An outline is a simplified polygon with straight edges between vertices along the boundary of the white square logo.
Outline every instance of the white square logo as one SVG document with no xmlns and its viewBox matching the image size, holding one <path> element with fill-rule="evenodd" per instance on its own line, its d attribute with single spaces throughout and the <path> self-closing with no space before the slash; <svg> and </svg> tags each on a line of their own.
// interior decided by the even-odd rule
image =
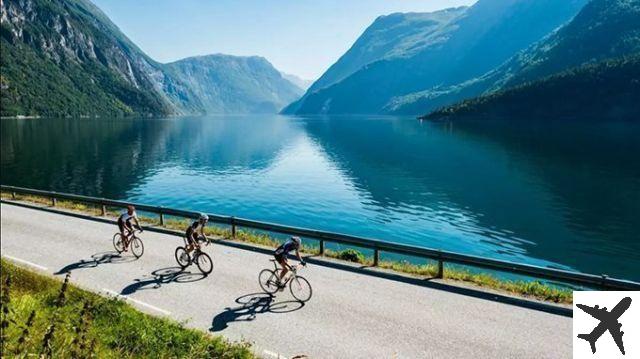
<svg viewBox="0 0 640 359">
<path fill-rule="evenodd" d="M 636 291 L 575 291 L 573 295 L 573 357 L 577 359 L 587 359 L 640 358 L 640 292 Z"/>
</svg>

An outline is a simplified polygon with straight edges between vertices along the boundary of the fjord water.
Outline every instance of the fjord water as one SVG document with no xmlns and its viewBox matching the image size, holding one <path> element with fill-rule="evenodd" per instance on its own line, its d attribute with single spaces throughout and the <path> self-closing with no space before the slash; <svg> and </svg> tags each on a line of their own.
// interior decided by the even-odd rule
<svg viewBox="0 0 640 359">
<path fill-rule="evenodd" d="M 640 280 L 640 160 L 640 125 L 631 123 L 595 123 L 528 121 L 421 122 L 411 118 L 375 117 L 289 117 L 275 116 L 230 116 L 132 120 L 128 119 L 65 119 L 1 120 L 1 184 L 96 196 L 223 214 L 357 235 L 489 257 Z"/>
</svg>

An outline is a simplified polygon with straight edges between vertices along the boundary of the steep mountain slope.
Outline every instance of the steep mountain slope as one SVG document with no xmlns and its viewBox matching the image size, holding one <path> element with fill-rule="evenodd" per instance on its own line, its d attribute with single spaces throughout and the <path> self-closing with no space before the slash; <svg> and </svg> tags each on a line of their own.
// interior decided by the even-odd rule
<svg viewBox="0 0 640 359">
<path fill-rule="evenodd" d="M 504 77 L 496 84 L 502 88 L 511 86 L 529 81 L 589 62 L 596 62 L 606 59 L 620 57 L 640 51 L 640 0 L 592 0 L 569 24 L 553 35 L 547 40 L 518 56 L 504 68 Z"/>
<path fill-rule="evenodd" d="M 436 44 L 444 39 L 437 36 L 439 30 L 453 19 L 463 14 L 468 9 L 464 7 L 458 7 L 430 13 L 397 13 L 377 18 L 363 33 L 346 53 L 334 64 L 316 81 L 309 88 L 304 97 L 287 107 L 283 112 L 288 113 L 294 113 L 299 110 L 308 95 L 335 84 L 369 64 L 386 58 L 405 57 L 424 48 Z"/>
<path fill-rule="evenodd" d="M 539 80 L 464 102 L 438 110 L 425 117 L 427 119 L 436 119 L 446 117 L 456 117 L 489 118 L 502 117 L 512 120 L 521 120 L 533 118 L 542 118 L 555 120 L 571 118 L 606 120 L 607 119 L 623 119 L 636 120 L 640 119 L 640 62 L 640 56 L 636 55 L 627 59 L 607 60 L 594 64 L 588 64 Z"/>
<path fill-rule="evenodd" d="M 441 38 L 429 36 L 437 34 L 442 27 L 465 12 L 468 7 L 459 7 L 428 13 L 397 13 L 386 16 L 382 16 L 375 20 L 373 24 L 365 30 L 350 49 L 312 85 L 315 90 L 327 87 L 338 82 L 357 71 L 366 65 L 385 58 L 404 57 L 419 53 L 423 49 L 437 43 Z"/>
<path fill-rule="evenodd" d="M 288 107 L 288 111 L 301 114 L 308 113 L 378 113 L 388 111 L 387 107 L 394 98 L 440 86 L 453 85 L 481 75 L 494 68 L 521 50 L 529 46 L 574 16 L 587 0 L 481 0 L 461 14 L 451 17 L 450 21 L 436 26 L 420 36 L 407 40 L 415 46 L 405 46 L 392 57 L 384 57 L 361 66 L 358 70 L 344 78 L 323 88 L 313 85 L 301 102 Z M 349 67 L 345 64 L 336 64 L 338 68 Z"/>
<path fill-rule="evenodd" d="M 525 83 L 565 70 L 588 63 L 592 63 L 640 52 L 640 0 L 591 0 L 576 16 L 571 22 L 512 58 L 501 66 L 478 78 L 457 85 L 444 88 L 439 87 L 396 99 L 392 107 L 395 112 L 424 113 L 439 107 L 453 103 L 459 100 Z"/>
<path fill-rule="evenodd" d="M 22 114 L 52 115 L 141 114 L 169 114 L 175 112 L 160 90 L 157 79 L 163 76 L 157 65 L 124 36 L 97 7 L 85 0 L 68 1 L 64 0 L 4 0 L 1 5 L 0 32 L 1 58 L 2 116 Z"/>
<path fill-rule="evenodd" d="M 164 65 L 163 68 L 170 78 L 175 78 L 184 82 L 186 88 L 191 92 L 192 96 L 182 101 L 182 107 L 202 107 L 203 112 L 210 113 L 275 113 L 279 111 L 287 104 L 297 99 L 303 94 L 303 90 L 284 78 L 267 60 L 261 57 L 241 57 L 218 54 L 188 58 Z"/>
</svg>

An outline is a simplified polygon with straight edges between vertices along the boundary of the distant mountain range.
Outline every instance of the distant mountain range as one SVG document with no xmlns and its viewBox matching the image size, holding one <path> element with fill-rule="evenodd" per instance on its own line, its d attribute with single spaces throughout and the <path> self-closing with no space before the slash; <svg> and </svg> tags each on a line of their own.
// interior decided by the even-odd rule
<svg viewBox="0 0 640 359">
<path fill-rule="evenodd" d="M 136 115 L 168 115 L 202 113 L 218 113 L 277 112 L 285 105 L 299 98 L 304 90 L 283 77 L 269 62 L 262 58 L 219 55 L 190 58 L 168 64 L 158 63 L 145 54 L 118 29 L 101 10 L 87 0 L 3 0 L 1 4 L 0 27 L 0 63 L 2 70 L 0 80 L 2 116 L 28 115 L 53 116 Z"/>
<path fill-rule="evenodd" d="M 306 91 L 313 83 L 314 82 L 313 80 L 303 79 L 295 75 L 286 73 L 285 72 L 281 72 L 282 77 L 296 85 L 298 87 Z"/>
<path fill-rule="evenodd" d="M 182 81 L 190 91 L 192 95 L 186 97 L 174 96 L 174 103 L 178 103 L 183 112 L 226 113 L 276 113 L 289 103 L 302 95 L 303 90 L 292 82 L 286 79 L 265 59 L 261 57 L 241 57 L 217 54 L 213 55 L 188 58 L 163 65 L 163 69 L 168 76 Z"/>
<path fill-rule="evenodd" d="M 422 99 L 425 91 L 453 86 L 481 76 L 499 66 L 520 51 L 527 48 L 570 20 L 586 4 L 587 0 L 480 0 L 470 8 L 455 8 L 427 14 L 395 14 L 378 18 L 361 36 L 347 53 L 340 58 L 306 93 L 300 100 L 286 107 L 283 113 L 308 114 L 361 114 L 388 113 L 417 114 L 425 112 L 423 107 L 413 104 Z"/>
<path fill-rule="evenodd" d="M 446 107 L 432 113 L 430 117 L 463 115 L 468 116 L 508 116 L 512 114 L 520 118 L 539 117 L 564 117 L 637 118 L 640 114 L 640 70 L 638 60 L 640 53 L 640 0 L 591 0 L 571 22 L 528 49 L 516 55 L 503 65 L 479 78 L 464 84 L 455 89 L 448 89 L 441 92 L 446 96 L 454 92 L 470 95 L 483 93 L 482 97 Z"/>
</svg>

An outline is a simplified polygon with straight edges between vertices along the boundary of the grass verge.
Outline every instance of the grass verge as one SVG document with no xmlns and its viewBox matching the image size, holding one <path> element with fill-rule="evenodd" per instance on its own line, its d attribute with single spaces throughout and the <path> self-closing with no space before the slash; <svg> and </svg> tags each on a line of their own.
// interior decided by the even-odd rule
<svg viewBox="0 0 640 359">
<path fill-rule="evenodd" d="M 558 287 L 538 281 L 507 280 L 488 274 L 475 272 L 445 265 L 443 279 L 468 283 L 478 286 L 526 297 L 555 303 L 568 304 L 572 303 L 572 293 L 570 289 Z M 248 230 L 238 230 L 234 239 L 229 228 L 207 226 L 205 233 L 211 236 L 269 247 L 276 247 L 282 243 L 278 239 L 267 234 Z M 437 274 L 437 266 L 433 264 L 416 264 L 406 261 L 380 261 L 377 267 L 416 276 L 433 277 Z M 366 266 L 373 266 L 373 259 L 355 249 L 348 249 L 336 251 L 326 249 L 323 256 L 360 264 Z M 58 201 L 56 206 L 62 208 L 95 215 L 102 213 L 98 208 L 78 203 L 66 201 Z M 169 218 L 164 221 L 164 227 L 183 232 L 192 221 L 189 219 L 181 219 Z M 50 199 L 31 195 L 17 195 L 15 200 L 19 200 L 48 205 L 52 204 Z M 158 218 L 140 216 L 142 224 L 159 225 Z M 319 254 L 319 247 L 309 246 L 304 246 L 302 251 L 306 254 Z M 14 199 L 11 193 L 1 192 L 2 198 Z M 119 215 L 117 211 L 109 210 L 106 214 L 112 216 Z"/>
<path fill-rule="evenodd" d="M 108 299 L 68 284 L 68 276 L 65 282 L 26 270 L 3 259 L 1 263 L 1 287 L 2 357 L 91 358 L 254 358 L 248 343 L 232 343 L 196 330 L 187 329 L 175 322 L 145 314 L 117 299 Z"/>
</svg>

